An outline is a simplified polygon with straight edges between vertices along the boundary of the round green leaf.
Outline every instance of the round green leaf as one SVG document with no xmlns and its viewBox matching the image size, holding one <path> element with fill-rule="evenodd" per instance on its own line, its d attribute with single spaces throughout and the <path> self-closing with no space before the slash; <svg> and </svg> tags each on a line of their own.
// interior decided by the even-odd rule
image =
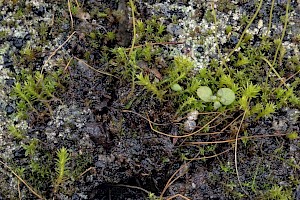
<svg viewBox="0 0 300 200">
<path fill-rule="evenodd" d="M 177 91 L 182 91 L 182 87 L 178 84 L 177 83 L 171 86 L 171 88 L 172 90 Z"/>
<path fill-rule="evenodd" d="M 220 102 L 224 105 L 230 105 L 235 99 L 235 95 L 233 91 L 231 89 L 227 88 L 222 88 L 218 90 L 217 95 L 219 98 L 220 96 Z"/>
<path fill-rule="evenodd" d="M 205 86 L 200 86 L 197 91 L 197 94 L 200 99 L 206 102 L 211 102 L 212 91 L 209 87 Z"/>
</svg>

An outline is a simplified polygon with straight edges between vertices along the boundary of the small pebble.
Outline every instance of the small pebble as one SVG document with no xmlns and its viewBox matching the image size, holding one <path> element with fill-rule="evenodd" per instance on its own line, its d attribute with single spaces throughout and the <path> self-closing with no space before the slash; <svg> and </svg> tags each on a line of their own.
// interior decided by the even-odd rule
<svg viewBox="0 0 300 200">
<path fill-rule="evenodd" d="M 232 35 L 230 38 L 230 42 L 235 45 L 237 44 L 239 40 L 237 36 Z"/>
<path fill-rule="evenodd" d="M 12 106 L 8 105 L 7 105 L 5 109 L 7 114 L 8 115 L 12 114 L 15 110 Z"/>
<path fill-rule="evenodd" d="M 40 17 L 44 15 L 45 11 L 45 8 L 43 7 L 39 7 L 41 8 L 35 8 L 33 12 L 38 16 L 40 16 Z"/>
<path fill-rule="evenodd" d="M 199 112 L 196 110 L 194 111 L 190 111 L 192 112 L 188 113 L 187 118 L 189 121 L 194 121 L 198 119 Z"/>
<path fill-rule="evenodd" d="M 22 38 L 13 38 L 13 44 L 17 49 L 21 49 L 23 46 L 24 42 Z"/>
<path fill-rule="evenodd" d="M 25 150 L 22 148 L 18 148 L 20 149 L 17 149 L 14 153 L 15 158 L 25 158 Z"/>
<path fill-rule="evenodd" d="M 196 127 L 196 122 L 194 121 L 187 120 L 186 122 L 185 120 L 184 127 L 184 131 L 188 132 L 192 132 Z"/>
</svg>

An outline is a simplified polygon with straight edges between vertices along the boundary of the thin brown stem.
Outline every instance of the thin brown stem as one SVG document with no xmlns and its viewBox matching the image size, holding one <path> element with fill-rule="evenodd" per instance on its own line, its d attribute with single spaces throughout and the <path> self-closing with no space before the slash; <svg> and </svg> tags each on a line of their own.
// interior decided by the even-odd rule
<svg viewBox="0 0 300 200">
<path fill-rule="evenodd" d="M 218 144 L 234 142 L 237 140 L 235 139 L 230 139 L 228 140 L 217 141 L 201 142 L 186 142 L 182 145 L 201 145 L 214 144 Z M 286 136 L 286 134 L 278 134 L 274 135 L 257 135 L 253 136 L 241 137 L 237 138 L 238 140 L 249 139 L 262 138 L 269 137 L 273 137 Z"/>
<path fill-rule="evenodd" d="M 157 130 L 153 128 L 153 126 L 150 120 L 149 121 L 149 117 L 148 116 L 148 120 L 147 120 L 149 123 L 151 130 L 152 130 L 157 133 L 159 134 L 173 138 L 184 138 L 192 136 L 198 133 L 205 128 L 214 121 L 221 115 L 221 113 L 219 114 L 214 118 L 207 123 L 198 130 L 194 132 L 187 134 L 179 136 L 168 134 Z"/>
<path fill-rule="evenodd" d="M 42 74 L 45 66 L 50 60 L 57 52 L 59 50 L 69 41 L 76 32 L 75 30 L 70 36 L 68 36 L 67 40 L 63 42 L 60 46 L 53 51 L 53 52 L 48 58 L 45 62 L 42 68 L 41 72 Z"/>
<path fill-rule="evenodd" d="M 235 168 L 239 184 L 241 188 L 244 192 L 244 193 L 248 195 L 248 194 L 242 185 L 239 174 L 238 167 L 238 159 L 237 155 L 238 143 L 239 132 L 240 132 L 242 124 L 245 118 L 246 112 L 246 110 L 243 115 L 242 119 L 240 123 L 240 125 L 236 134 L 235 143 L 235 149 L 234 153 L 235 161 Z"/>
<path fill-rule="evenodd" d="M 68 8 L 71 22 L 71 30 L 75 29 L 74 28 L 74 25 L 73 18 L 71 10 L 71 4 L 70 0 L 68 0 Z"/>
<path fill-rule="evenodd" d="M 6 167 L 8 170 L 9 168 L 9 172 L 10 170 L 12 174 L 27 187 L 29 190 L 31 192 L 37 197 L 40 199 L 46 199 L 44 198 L 35 191 L 34 190 L 31 186 L 27 183 L 15 172 L 5 163 L 1 161 L 0 162 L 0 163 Z"/>
</svg>

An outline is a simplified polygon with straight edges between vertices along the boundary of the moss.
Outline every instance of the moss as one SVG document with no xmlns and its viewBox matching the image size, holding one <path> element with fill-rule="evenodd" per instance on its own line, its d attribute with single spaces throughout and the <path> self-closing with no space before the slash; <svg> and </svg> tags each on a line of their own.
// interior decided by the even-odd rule
<svg viewBox="0 0 300 200">
<path fill-rule="evenodd" d="M 218 1 L 217 4 L 217 10 L 221 12 L 226 12 L 226 13 L 230 11 L 235 10 L 237 6 L 231 1 L 229 0 L 220 0 L 222 1 Z"/>
<path fill-rule="evenodd" d="M 17 76 L 17 81 L 13 89 L 12 95 L 17 99 L 17 103 L 18 111 L 16 115 L 19 118 L 27 118 L 29 112 L 34 112 L 38 114 L 41 107 L 48 109 L 48 113 L 52 111 L 50 104 L 50 102 L 54 100 L 59 100 L 55 97 L 54 93 L 57 91 L 58 87 L 61 87 L 60 80 L 60 76 L 62 75 L 62 71 L 57 71 L 45 76 L 39 72 L 35 72 L 34 76 L 24 70 L 18 78 Z"/>
<path fill-rule="evenodd" d="M 0 32 L 0 40 L 5 40 L 6 39 L 8 35 L 8 31 L 2 30 Z"/>
<path fill-rule="evenodd" d="M 111 27 L 107 32 L 100 29 L 93 29 L 83 33 L 82 46 L 79 45 L 75 47 L 84 47 L 82 54 L 85 60 L 100 66 L 105 65 L 110 72 L 120 77 L 119 86 L 125 88 L 131 92 L 123 101 L 125 109 L 136 106 L 134 101 L 141 102 L 157 101 L 157 108 L 167 107 L 169 112 L 180 119 L 185 117 L 187 113 L 193 110 L 210 113 L 215 109 L 213 103 L 204 101 L 197 97 L 197 91 L 200 86 L 206 86 L 215 92 L 224 87 L 229 88 L 234 92 L 236 99 L 232 104 L 220 107 L 218 111 L 222 113 L 216 126 L 202 128 L 203 133 L 220 129 L 220 124 L 228 124 L 233 116 L 240 115 L 241 110 L 245 112 L 247 119 L 259 120 L 261 118 L 268 117 L 279 108 L 286 106 L 300 108 L 299 89 L 300 79 L 296 76 L 290 77 L 300 69 L 299 56 L 295 55 L 287 58 L 287 51 L 282 45 L 282 38 L 275 38 L 263 35 L 258 38 L 245 31 L 244 33 L 234 32 L 230 24 L 226 26 L 225 32 L 228 36 L 232 34 L 240 36 L 240 40 L 233 49 L 228 49 L 228 57 L 222 61 L 224 49 L 220 49 L 220 54 L 211 59 L 207 67 L 195 72 L 194 61 L 187 56 L 174 56 L 166 55 L 167 48 L 165 46 L 171 37 L 166 31 L 166 25 L 156 17 L 148 19 L 137 19 L 133 16 L 136 32 L 131 48 L 122 47 L 117 44 L 118 38 L 117 30 Z M 74 177 L 79 177 L 93 162 L 92 156 L 88 154 L 71 156 L 62 148 L 56 155 L 53 148 L 49 147 L 43 149 L 40 141 L 27 138 L 28 134 L 11 125 L 8 130 L 17 140 L 24 143 L 26 159 L 16 163 L 15 168 L 19 175 L 26 178 L 37 190 L 51 192 L 47 185 L 56 179 L 56 191 L 58 191 L 58 186 L 64 183 L 65 178 L 73 178 L 66 187 L 71 187 L 74 182 Z M 57 92 L 63 88 L 61 83 L 64 79 L 61 69 L 44 74 L 34 71 L 33 67 L 24 67 L 34 62 L 40 50 L 26 45 L 20 52 L 20 56 L 15 59 L 26 69 L 16 76 L 16 83 L 12 94 L 16 100 L 18 110 L 16 116 L 26 119 L 28 113 L 34 113 L 41 116 L 50 115 L 54 101 L 59 101 Z M 91 12 L 91 16 L 97 19 L 110 20 L 114 27 L 119 19 L 124 17 L 120 11 L 105 10 L 101 12 L 95 7 Z M 179 159 L 186 161 L 196 152 L 201 155 L 214 154 L 219 146 L 215 145 L 208 145 L 195 150 L 190 150 L 186 152 L 179 151 Z M 285 197 L 289 198 L 291 189 L 268 185 L 264 189 L 270 190 L 263 196 Z M 223 184 L 228 192 L 238 198 L 245 197 L 238 189 L 238 185 L 234 181 L 230 180 Z M 235 9 L 236 5 L 225 0 L 218 2 L 218 11 L 225 12 Z M 207 10 L 204 17 L 207 22 L 219 24 L 217 20 L 215 10 Z M 39 33 L 44 43 L 47 39 L 49 26 L 42 22 L 39 26 Z M 239 24 L 249 28 L 255 18 L 244 14 Z M 214 118 L 210 116 L 201 117 L 197 121 L 197 126 L 202 127 Z M 55 20 L 57 27 L 70 23 L 68 19 L 58 15 Z M 226 173 L 232 173 L 232 166 L 221 162 L 220 167 Z M 205 36 L 214 35 L 214 31 L 208 31 L 198 43 L 203 43 Z M 71 11 L 74 16 L 79 12 L 77 6 L 72 5 Z M 69 166 L 69 174 L 65 169 L 68 159 L 73 159 Z M 249 141 L 243 137 L 242 142 L 246 148 Z M 176 134 L 180 135 L 184 132 L 181 126 Z M 0 36 L 7 37 L 7 33 L 1 31 Z M 295 134 L 291 132 L 290 139 L 296 139 Z M 244 186 L 254 189 L 249 182 Z M 199 30 L 195 30 L 191 35 L 197 35 Z M 230 134 L 237 134 L 233 127 Z M 17 15 L 22 18 L 22 9 Z M 280 67 L 284 65 L 289 65 L 288 69 Z M 65 32 L 60 27 L 57 32 Z M 210 141 L 211 137 L 207 135 L 206 139 Z M 286 79 L 290 84 L 281 81 Z M 141 96 L 134 95 L 138 91 Z M 140 133 L 132 133 L 133 137 Z M 25 167 L 17 168 L 18 164 Z M 245 137 L 249 134 L 244 132 Z M 63 193 L 68 190 L 62 189 Z M 283 22 L 287 22 L 285 17 Z M 194 139 L 192 135 L 189 139 Z"/>
<path fill-rule="evenodd" d="M 206 21 L 211 23 L 214 22 L 214 16 L 211 10 L 207 10 L 205 13 L 204 17 L 206 20 Z"/>
<path fill-rule="evenodd" d="M 284 186 L 273 185 L 271 189 L 263 195 L 262 194 L 263 198 L 272 199 L 286 200 L 293 199 L 293 197 L 292 190 L 287 188 L 282 187 Z"/>
</svg>

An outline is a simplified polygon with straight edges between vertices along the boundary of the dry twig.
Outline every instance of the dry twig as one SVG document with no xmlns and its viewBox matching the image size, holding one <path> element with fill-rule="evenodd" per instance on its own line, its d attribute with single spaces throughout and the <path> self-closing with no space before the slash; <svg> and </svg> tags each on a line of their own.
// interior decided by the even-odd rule
<svg viewBox="0 0 300 200">
<path fill-rule="evenodd" d="M 34 190 L 31 186 L 27 183 L 15 172 L 5 163 L 1 161 L 0 162 L 0 163 L 6 167 L 8 170 L 9 168 L 9 172 L 10 170 L 12 174 L 28 188 L 30 192 L 40 199 L 46 199 L 44 198 L 35 191 Z"/>
<path fill-rule="evenodd" d="M 50 60 L 57 52 L 59 50 L 69 41 L 76 32 L 75 30 L 70 36 L 69 35 L 66 41 L 65 41 L 54 51 L 53 52 L 48 58 L 45 62 L 42 68 L 41 73 L 43 73 L 44 67 Z"/>
</svg>

